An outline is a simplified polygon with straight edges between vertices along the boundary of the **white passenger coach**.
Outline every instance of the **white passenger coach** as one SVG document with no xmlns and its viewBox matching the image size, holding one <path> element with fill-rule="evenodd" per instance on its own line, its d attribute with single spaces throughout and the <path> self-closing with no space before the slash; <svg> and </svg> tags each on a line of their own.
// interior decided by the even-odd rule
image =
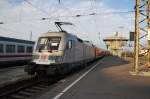
<svg viewBox="0 0 150 99">
<path fill-rule="evenodd" d="M 32 54 L 34 43 L 35 42 L 26 40 L 12 38 L 6 37 L 0 37 L 0 68 L 9 66 L 20 65 L 24 64 L 30 61 L 32 57 Z"/>
</svg>

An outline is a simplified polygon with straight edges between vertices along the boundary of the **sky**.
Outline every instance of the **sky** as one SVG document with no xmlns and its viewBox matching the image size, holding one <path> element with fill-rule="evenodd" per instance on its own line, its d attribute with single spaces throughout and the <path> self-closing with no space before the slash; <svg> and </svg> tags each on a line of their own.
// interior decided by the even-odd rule
<svg viewBox="0 0 150 99">
<path fill-rule="evenodd" d="M 88 40 L 92 42 L 96 45 L 102 48 L 105 48 L 105 44 L 102 39 L 109 36 L 113 36 L 116 31 L 120 32 L 119 35 L 124 36 L 128 38 L 129 37 L 129 33 L 130 31 L 134 31 L 134 13 L 128 12 L 130 11 L 134 11 L 134 6 L 135 0 L 60 0 L 60 3 L 58 2 L 59 0 L 0 0 L 0 22 L 2 22 L 5 24 L 0 24 L 0 36 L 10 37 L 15 38 L 29 40 L 32 32 L 32 40 L 36 41 L 39 36 L 43 33 L 50 31 L 55 31 L 59 30 L 55 27 L 54 22 L 57 21 L 62 21 L 71 22 L 75 25 L 71 26 L 63 26 L 64 29 L 70 33 L 71 33 L 78 36 L 79 37 L 84 40 Z M 74 17 L 77 15 L 83 15 L 79 17 Z M 47 20 L 42 20 L 42 18 L 47 18 Z"/>
</svg>

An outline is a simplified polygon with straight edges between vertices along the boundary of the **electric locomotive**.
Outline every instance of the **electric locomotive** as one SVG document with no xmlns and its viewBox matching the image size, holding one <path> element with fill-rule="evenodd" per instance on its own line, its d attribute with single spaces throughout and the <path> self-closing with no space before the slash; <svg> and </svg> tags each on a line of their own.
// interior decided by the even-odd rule
<svg viewBox="0 0 150 99">
<path fill-rule="evenodd" d="M 59 26 L 64 24 L 71 25 L 71 23 L 57 22 L 55 22 L 56 26 L 59 27 L 60 31 L 58 32 L 48 32 L 41 35 L 38 39 L 35 45 L 35 48 L 33 52 L 33 58 L 30 64 L 25 67 L 25 72 L 27 72 L 29 74 L 35 74 L 35 73 L 39 75 L 47 75 L 49 76 L 63 74 L 67 73 L 76 68 L 78 68 L 84 64 L 85 64 L 92 61 L 96 58 L 95 46 L 91 43 L 86 41 L 84 41 L 76 36 L 65 31 Z"/>
</svg>

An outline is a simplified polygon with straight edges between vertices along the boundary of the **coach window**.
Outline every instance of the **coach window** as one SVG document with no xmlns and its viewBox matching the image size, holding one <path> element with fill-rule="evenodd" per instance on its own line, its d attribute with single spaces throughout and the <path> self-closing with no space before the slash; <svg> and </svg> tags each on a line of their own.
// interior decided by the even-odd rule
<svg viewBox="0 0 150 99">
<path fill-rule="evenodd" d="M 4 45 L 2 44 L 0 44 L 0 53 L 3 53 L 4 51 Z"/>
<path fill-rule="evenodd" d="M 33 49 L 33 47 L 31 46 L 27 46 L 26 51 L 28 53 L 32 53 Z"/>
<path fill-rule="evenodd" d="M 6 45 L 6 52 L 9 53 L 15 53 L 15 45 Z"/>
<path fill-rule="evenodd" d="M 17 49 L 18 53 L 24 53 L 25 51 L 25 50 L 24 46 L 17 46 Z"/>
</svg>

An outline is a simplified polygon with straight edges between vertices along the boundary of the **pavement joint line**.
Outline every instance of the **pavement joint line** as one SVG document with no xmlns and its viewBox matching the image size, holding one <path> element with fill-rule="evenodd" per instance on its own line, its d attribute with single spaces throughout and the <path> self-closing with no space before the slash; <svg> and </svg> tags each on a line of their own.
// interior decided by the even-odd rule
<svg viewBox="0 0 150 99">
<path fill-rule="evenodd" d="M 54 99 L 58 99 L 66 92 L 71 88 L 83 78 L 90 72 L 97 67 L 97 65 L 101 62 L 99 62 L 96 64 L 83 74 L 73 82 L 67 87 L 62 91 L 59 93 L 54 97 L 52 98 Z"/>
</svg>

